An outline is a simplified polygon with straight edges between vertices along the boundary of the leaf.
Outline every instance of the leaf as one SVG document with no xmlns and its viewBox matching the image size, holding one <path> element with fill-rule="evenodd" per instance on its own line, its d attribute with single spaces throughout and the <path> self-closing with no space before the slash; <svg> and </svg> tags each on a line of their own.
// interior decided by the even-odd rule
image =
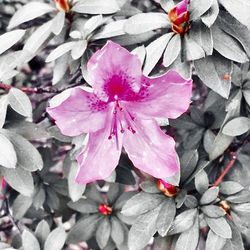
<svg viewBox="0 0 250 250">
<path fill-rule="evenodd" d="M 217 199 L 219 192 L 219 188 L 217 187 L 213 187 L 209 188 L 209 189 L 205 191 L 200 200 L 200 204 L 202 204 L 202 205 L 211 203 Z"/>
<path fill-rule="evenodd" d="M 207 129 L 204 135 L 203 142 L 204 149 L 205 149 L 208 154 L 212 149 L 212 146 L 214 142 L 216 136 L 215 135 L 210 129 Z"/>
<path fill-rule="evenodd" d="M 206 55 L 212 55 L 213 51 L 213 41 L 212 34 L 209 28 L 202 23 L 203 22 L 195 22 L 192 24 L 192 28 L 190 31 L 190 35 L 195 42 L 200 45 L 201 48 L 205 51 Z"/>
<path fill-rule="evenodd" d="M 170 229 L 168 234 L 171 235 L 181 233 L 189 229 L 193 226 L 195 219 L 197 215 L 197 209 L 189 209 L 181 213 L 177 216 L 176 217 Z"/>
<path fill-rule="evenodd" d="M 228 12 L 243 24 L 249 28 L 250 26 L 250 21 L 249 17 L 250 9 L 250 4 L 248 0 L 238 0 L 237 2 L 233 0 L 219 0 L 220 4 L 222 4 Z"/>
<path fill-rule="evenodd" d="M 74 60 L 76 60 L 80 58 L 84 53 L 87 48 L 88 42 L 87 44 L 87 40 L 81 40 L 77 42 L 76 42 L 74 46 L 71 51 L 71 55 Z"/>
<path fill-rule="evenodd" d="M 141 65 L 143 65 L 146 57 L 146 50 L 144 45 L 137 47 L 133 50 L 130 52 L 133 54 L 137 56 L 138 56 L 139 59 L 141 63 Z"/>
<path fill-rule="evenodd" d="M 142 214 L 154 209 L 161 204 L 164 199 L 165 198 L 161 195 L 157 194 L 152 194 L 141 192 L 134 196 L 129 200 L 126 202 L 127 203 L 123 206 L 121 214 L 128 216 L 133 216 Z"/>
<path fill-rule="evenodd" d="M 98 223 L 101 217 L 100 218 L 99 214 L 93 214 L 95 215 L 90 215 L 78 221 L 71 229 L 68 235 L 67 239 L 67 243 L 74 244 L 80 242 L 89 240 L 92 237 L 96 230 L 97 226 Z"/>
<path fill-rule="evenodd" d="M 45 220 L 41 220 L 43 221 L 40 221 L 36 228 L 35 233 L 36 236 L 39 241 L 40 245 L 43 247 L 46 240 L 47 239 L 50 232 L 50 228 L 48 224 Z"/>
<path fill-rule="evenodd" d="M 65 54 L 70 51 L 74 48 L 75 45 L 76 47 L 76 42 L 68 42 L 66 43 L 65 43 L 59 46 L 51 52 L 47 58 L 46 57 L 46 62 L 50 62 L 55 60 Z"/>
<path fill-rule="evenodd" d="M 96 240 L 100 248 L 102 249 L 107 245 L 111 232 L 111 227 L 109 219 L 106 217 L 104 217 L 100 222 L 96 231 Z"/>
<path fill-rule="evenodd" d="M 170 24 L 166 14 L 162 13 L 147 12 L 149 13 L 140 13 L 135 15 L 131 17 L 125 22 L 124 27 L 125 32 L 132 35 L 139 34 L 158 29 L 170 27 Z"/>
<path fill-rule="evenodd" d="M 8 95 L 2 95 L 0 99 L 0 128 L 2 128 L 3 127 L 5 123 L 7 110 L 8 104 Z"/>
<path fill-rule="evenodd" d="M 9 92 L 8 99 L 10 105 L 13 110 L 25 117 L 31 117 L 32 115 L 32 105 L 30 101 L 28 96 L 23 92 L 20 90 L 16 88 L 11 88 Z"/>
<path fill-rule="evenodd" d="M 149 242 L 152 237 L 156 232 L 157 231 L 156 224 L 157 219 L 161 206 L 158 206 L 158 207 L 138 217 L 130 229 L 129 233 L 128 242 L 128 246 L 130 250 L 140 250 L 146 246 Z"/>
<path fill-rule="evenodd" d="M 167 45 L 167 46 L 164 53 L 163 58 L 163 65 L 166 67 L 170 66 L 176 59 L 180 53 L 181 49 L 181 36 L 179 35 L 175 35 L 171 37 L 171 39 Z"/>
<path fill-rule="evenodd" d="M 32 198 L 25 196 L 21 195 L 18 195 L 16 199 L 14 201 L 12 205 L 12 209 L 13 217 L 18 220 L 20 220 L 25 214 L 32 204 Z"/>
<path fill-rule="evenodd" d="M 156 183 L 151 181 L 144 181 L 140 183 L 140 187 L 144 192 L 149 193 L 160 193 L 160 191 L 157 187 Z"/>
<path fill-rule="evenodd" d="M 27 51 L 35 55 L 39 49 L 45 42 L 49 37 L 52 31 L 52 28 L 53 20 L 52 20 L 45 23 L 34 31 L 32 34 L 27 40 L 23 48 L 23 51 Z"/>
<path fill-rule="evenodd" d="M 40 246 L 38 241 L 34 235 L 30 232 L 26 230 L 22 233 L 22 239 L 23 249 L 26 250 L 40 250 Z"/>
<path fill-rule="evenodd" d="M 45 3 L 39 2 L 30 2 L 19 9 L 12 17 L 9 23 L 8 28 L 8 29 L 12 29 L 17 26 L 21 24 L 31 20 L 35 18 L 45 14 L 51 12 L 55 10 L 55 8 Z"/>
<path fill-rule="evenodd" d="M 230 196 L 225 199 L 231 203 L 239 203 L 250 202 L 250 192 L 247 190 L 242 190 L 242 191 L 234 195 L 230 195 Z"/>
<path fill-rule="evenodd" d="M 218 55 L 209 56 L 199 60 L 195 61 L 194 64 L 195 68 L 200 79 L 210 88 L 220 95 L 225 98 L 228 98 L 230 92 L 231 84 L 231 80 L 230 76 L 232 71 L 232 62 L 228 60 L 217 54 Z M 225 76 L 229 76 L 229 78 L 225 78 Z"/>
<path fill-rule="evenodd" d="M 210 28 L 214 23 L 218 16 L 219 12 L 219 5 L 217 0 L 213 0 L 212 6 L 211 7 L 206 13 L 201 16 L 201 18 L 202 22 Z"/>
<path fill-rule="evenodd" d="M 169 41 L 173 35 L 172 31 L 171 33 L 168 33 L 158 38 L 149 44 L 146 48 L 146 57 L 144 66 L 143 71 L 145 75 L 151 74 L 150 73 L 158 62 L 162 56 L 163 53 Z"/>
<path fill-rule="evenodd" d="M 209 180 L 207 174 L 204 170 L 200 171 L 195 177 L 195 187 L 197 191 L 201 194 L 202 194 L 208 189 L 209 185 Z"/>
<path fill-rule="evenodd" d="M 182 155 L 180 159 L 181 171 L 181 183 L 182 183 L 191 175 L 195 168 L 197 164 L 198 160 L 198 154 L 197 150 L 190 150 L 188 151 L 187 151 Z"/>
<path fill-rule="evenodd" d="M 20 29 L 12 31 L 8 32 L 7 32 L 0 36 L 0 42 L 1 40 L 0 47 L 0 54 L 1 54 L 10 48 L 15 44 L 24 36 L 25 32 L 25 30 Z"/>
<path fill-rule="evenodd" d="M 201 209 L 202 211 L 206 216 L 214 218 L 223 217 L 226 213 L 221 207 L 214 205 L 209 205 L 205 206 L 202 206 Z"/>
<path fill-rule="evenodd" d="M 158 232 L 162 237 L 165 237 L 175 217 L 176 212 L 176 208 L 175 203 L 173 199 L 166 199 L 162 204 L 157 220 L 156 225 Z"/>
<path fill-rule="evenodd" d="M 113 215 L 110 219 L 111 225 L 111 237 L 116 244 L 116 245 L 120 245 L 124 242 L 125 238 L 125 233 L 124 231 L 122 222 L 114 216 Z"/>
<path fill-rule="evenodd" d="M 17 156 L 14 147 L 7 137 L 3 136 L 5 135 L 0 134 L 0 153 L 1 151 L 0 158 L 0 165 L 7 168 L 15 168 L 17 163 Z"/>
<path fill-rule="evenodd" d="M 87 37 L 100 26 L 103 24 L 104 20 L 102 16 L 103 15 L 97 15 L 92 17 L 85 23 L 83 29 L 84 37 L 87 41 Z"/>
<path fill-rule="evenodd" d="M 215 218 L 205 217 L 205 219 L 208 225 L 213 232 L 219 236 L 223 238 L 231 238 L 232 236 L 232 231 L 228 223 L 224 217 Z"/>
<path fill-rule="evenodd" d="M 31 173 L 24 170 L 20 168 L 12 169 L 10 169 L 2 168 L 1 171 L 7 182 L 11 187 L 25 196 L 31 196 L 34 190 L 33 178 L 32 177 Z"/>
<path fill-rule="evenodd" d="M 214 250 L 214 249 L 218 250 L 222 250 L 224 245 L 225 245 L 226 241 L 226 239 L 221 237 L 216 234 L 211 230 L 209 230 L 208 235 L 206 242 L 205 250 Z"/>
<path fill-rule="evenodd" d="M 229 136 L 238 136 L 243 134 L 249 131 L 250 129 L 250 118 L 246 117 L 238 117 L 236 118 L 235 118 L 226 123 L 226 124 L 223 128 L 222 133 Z"/>
<path fill-rule="evenodd" d="M 205 53 L 203 49 L 201 47 L 196 41 L 189 36 L 185 36 L 184 39 L 184 43 L 186 55 L 186 60 L 189 61 L 197 60 L 201 58 L 205 57 Z"/>
<path fill-rule="evenodd" d="M 189 8 L 190 14 L 190 18 L 191 20 L 195 20 L 197 19 L 203 14 L 212 6 L 213 0 L 193 0 L 191 1 L 190 2 Z"/>
<path fill-rule="evenodd" d="M 10 140 L 13 145 L 16 152 L 17 158 L 17 164 L 23 169 L 29 171 L 41 170 L 43 167 L 43 161 L 40 154 L 34 146 L 27 140 L 21 136 L 11 132 L 7 130 L 0 130 L 0 133 L 4 135 Z"/>
<path fill-rule="evenodd" d="M 243 49 L 240 43 L 235 39 L 227 34 L 216 25 L 213 25 L 211 28 L 213 38 L 214 42 L 214 49 L 220 53 L 223 56 L 231 60 L 241 63 L 247 62 L 248 58 Z"/>
<path fill-rule="evenodd" d="M 48 235 L 48 237 L 45 242 L 44 246 L 44 250 L 61 250 L 63 247 L 65 243 L 66 238 L 66 234 L 63 228 L 59 227 L 55 229 Z"/>
<path fill-rule="evenodd" d="M 176 243 L 175 250 L 196 250 L 199 240 L 199 221 L 198 216 L 195 221 L 193 226 L 188 230 L 182 233 L 179 237 Z"/>
<path fill-rule="evenodd" d="M 72 200 L 74 202 L 80 199 L 85 191 L 86 185 L 81 184 L 81 185 L 76 182 L 75 179 L 77 172 L 79 168 L 78 164 L 75 162 L 73 162 L 70 167 L 68 178 L 68 185 L 69 195 Z"/>
<path fill-rule="evenodd" d="M 184 202 L 185 206 L 189 208 L 196 208 L 198 206 L 198 202 L 195 196 L 191 195 L 186 195 L 186 198 Z"/>
<path fill-rule="evenodd" d="M 98 204 L 90 199 L 81 199 L 75 202 L 69 202 L 68 205 L 71 209 L 75 210 L 81 213 L 97 213 L 98 211 Z"/>
<path fill-rule="evenodd" d="M 243 190 L 245 188 L 242 185 L 236 182 L 232 181 L 225 181 L 220 184 L 220 192 L 223 194 L 230 195 L 235 194 Z"/>
<path fill-rule="evenodd" d="M 222 15 L 218 16 L 218 18 L 216 21 L 216 22 L 220 28 L 221 29 L 239 41 L 243 47 L 249 57 L 250 55 L 250 35 L 248 31 L 249 31 L 247 27 L 243 25 L 234 18 L 227 12 L 225 11 L 221 11 Z M 223 19 L 222 17 L 223 15 Z"/>
<path fill-rule="evenodd" d="M 106 1 L 100 0 L 90 0 L 92 1 L 86 0 L 79 0 L 72 8 L 71 10 L 75 12 L 87 14 L 111 14 L 116 12 L 120 9 L 116 1 L 117 0 L 104 0 Z"/>
<path fill-rule="evenodd" d="M 53 74 L 52 85 L 55 85 L 60 82 L 63 78 L 68 68 L 68 63 L 70 59 L 70 55 L 68 54 L 64 54 L 64 55 L 55 60 L 55 65 L 53 69 Z M 53 126 L 54 130 L 56 126 Z M 58 131 L 60 130 L 57 127 Z"/>
<path fill-rule="evenodd" d="M 52 31 L 55 35 L 59 35 L 61 32 L 63 28 L 65 21 L 65 12 L 61 11 L 60 10 L 54 18 L 53 17 L 52 24 Z"/>
<path fill-rule="evenodd" d="M 99 31 L 97 31 L 97 33 L 91 37 L 91 40 L 95 40 L 108 38 L 117 36 L 124 35 L 125 33 L 124 28 L 123 30 L 124 25 L 127 20 L 117 20 L 119 21 L 114 21 L 107 24 Z"/>
</svg>

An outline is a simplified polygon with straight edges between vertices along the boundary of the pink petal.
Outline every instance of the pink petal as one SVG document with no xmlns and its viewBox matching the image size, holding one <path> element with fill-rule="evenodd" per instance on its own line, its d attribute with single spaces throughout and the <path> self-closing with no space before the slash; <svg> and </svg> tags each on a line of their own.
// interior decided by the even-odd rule
<svg viewBox="0 0 250 250">
<path fill-rule="evenodd" d="M 182 114 L 187 110 L 189 106 L 191 101 L 192 91 L 192 80 L 190 79 L 187 80 L 183 78 L 175 71 L 172 70 L 159 77 L 151 78 L 144 78 L 145 83 L 151 85 L 145 88 L 140 91 L 139 95 L 137 102 L 126 103 L 126 106 L 132 111 L 140 116 L 152 117 L 159 118 L 176 118 Z"/>
<path fill-rule="evenodd" d="M 177 14 L 179 15 L 187 11 L 187 8 L 189 0 L 184 0 L 182 1 L 178 4 L 176 6 Z"/>
<path fill-rule="evenodd" d="M 61 131 L 65 135 L 72 136 L 76 136 L 85 133 L 94 132 L 104 127 L 107 114 L 107 104 L 101 101 L 92 93 L 86 91 L 79 87 L 77 87 L 65 91 L 58 95 L 53 98 L 50 102 L 50 107 L 47 108 L 47 111 L 51 117 L 55 120 L 55 122 Z"/>
<path fill-rule="evenodd" d="M 138 57 L 132 54 L 127 50 L 119 45 L 111 41 L 108 41 L 105 46 L 94 54 L 89 61 L 87 65 L 88 74 L 93 87 L 95 92 L 101 99 L 106 101 L 113 98 L 116 93 L 121 94 L 120 98 L 123 99 L 132 92 L 139 92 L 142 74 L 140 61 Z"/>
<path fill-rule="evenodd" d="M 109 129 L 104 129 L 97 132 L 89 134 L 89 138 L 87 146 L 84 149 L 78 156 L 77 159 L 79 166 L 79 170 L 76 179 L 78 183 L 86 184 L 94 181 L 104 179 L 110 176 L 112 172 L 116 167 L 118 165 L 119 159 L 121 152 L 121 142 L 118 148 L 114 139 L 110 140 L 108 139 L 109 133 Z M 120 137 L 119 140 L 123 140 Z"/>
<path fill-rule="evenodd" d="M 134 124 L 137 133 L 134 134 L 126 132 L 124 136 L 124 147 L 129 157 L 132 161 L 135 167 L 157 178 L 162 179 L 172 176 L 179 170 L 179 164 L 177 159 L 177 155 L 175 149 L 175 142 L 172 137 L 165 134 L 159 127 L 155 121 L 151 120 L 136 120 Z"/>
</svg>

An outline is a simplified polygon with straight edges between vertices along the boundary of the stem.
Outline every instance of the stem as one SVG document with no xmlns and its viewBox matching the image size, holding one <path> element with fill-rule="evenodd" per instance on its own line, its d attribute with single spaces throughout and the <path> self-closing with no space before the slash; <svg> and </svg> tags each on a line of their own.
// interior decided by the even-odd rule
<svg viewBox="0 0 250 250">
<path fill-rule="evenodd" d="M 50 93 L 58 93 L 61 91 L 54 89 L 50 88 L 34 87 L 35 88 L 27 87 L 20 87 L 22 88 L 17 88 L 24 92 L 28 94 L 32 94 L 37 93 L 35 94 Z M 0 83 L 0 89 L 2 89 L 8 91 L 12 88 L 12 87 L 13 86 L 9 85 L 3 83 Z"/>
<path fill-rule="evenodd" d="M 216 180 L 213 185 L 213 186 L 217 186 L 220 185 L 223 180 L 225 176 L 230 170 L 234 165 L 237 158 L 235 153 L 231 153 L 231 159 L 229 163 L 228 163 L 226 167 L 222 172 L 218 178 Z"/>
</svg>

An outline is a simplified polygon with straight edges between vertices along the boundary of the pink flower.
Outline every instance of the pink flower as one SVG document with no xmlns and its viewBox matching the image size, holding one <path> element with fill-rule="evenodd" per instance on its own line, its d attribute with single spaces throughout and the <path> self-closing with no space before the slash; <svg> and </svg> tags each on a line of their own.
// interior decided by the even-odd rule
<svg viewBox="0 0 250 250">
<path fill-rule="evenodd" d="M 76 87 L 61 93 L 50 101 L 50 107 L 46 109 L 64 135 L 75 136 L 85 133 L 89 134 L 87 145 L 77 158 L 79 170 L 75 180 L 79 183 L 88 183 L 100 179 L 104 179 L 110 176 L 118 163 L 123 146 L 129 157 L 137 168 L 157 178 L 163 179 L 174 175 L 180 169 L 175 149 L 175 141 L 163 132 L 157 124 L 155 118 L 176 118 L 186 111 L 189 106 L 192 89 L 192 81 L 183 79 L 176 71 L 170 71 L 160 77 L 150 78 L 143 75 L 141 69 L 141 64 L 138 58 L 119 45 L 110 41 L 92 56 L 87 65 L 89 79 L 93 88 Z"/>
</svg>

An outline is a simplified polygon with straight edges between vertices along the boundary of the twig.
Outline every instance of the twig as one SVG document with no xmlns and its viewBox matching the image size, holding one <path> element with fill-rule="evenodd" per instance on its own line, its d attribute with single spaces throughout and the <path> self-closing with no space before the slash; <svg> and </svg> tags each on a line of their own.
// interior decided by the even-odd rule
<svg viewBox="0 0 250 250">
<path fill-rule="evenodd" d="M 50 93 L 60 93 L 60 91 L 53 88 L 49 88 L 35 87 L 34 88 L 28 87 L 20 87 L 22 88 L 17 88 L 28 94 L 32 94 L 37 93 L 35 94 Z M 7 84 L 1 83 L 0 84 L 0 89 L 2 89 L 8 91 L 12 88 L 12 86 Z"/>
<path fill-rule="evenodd" d="M 230 170 L 234 165 L 237 158 L 235 153 L 231 153 L 231 159 L 224 170 L 222 172 L 218 178 L 216 180 L 213 185 L 213 186 L 217 186 L 220 185 L 223 180 L 225 176 Z"/>
</svg>

